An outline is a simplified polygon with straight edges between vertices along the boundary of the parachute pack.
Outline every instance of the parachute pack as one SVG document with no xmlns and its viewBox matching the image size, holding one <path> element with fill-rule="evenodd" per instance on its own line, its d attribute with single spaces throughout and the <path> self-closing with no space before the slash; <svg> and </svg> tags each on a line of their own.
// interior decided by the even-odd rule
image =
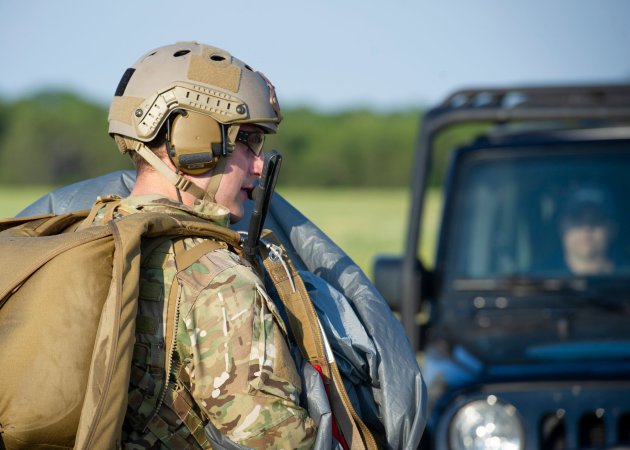
<svg viewBox="0 0 630 450">
<path fill-rule="evenodd" d="M 2 221 L 0 237 L 0 342 L 0 360 L 4 369 L 0 373 L 0 437 L 6 448 L 54 448 L 109 449 L 117 447 L 127 403 L 127 394 L 134 341 L 136 309 L 139 287 L 141 248 L 143 241 L 162 236 L 205 236 L 234 245 L 239 243 L 239 234 L 206 222 L 182 221 L 163 214 L 137 214 L 99 226 L 73 231 L 87 216 L 87 211 L 76 213 Z"/>
<path fill-rule="evenodd" d="M 0 360 L 4 369 L 0 373 L 0 437 L 6 448 L 117 448 L 127 405 L 127 393 L 134 338 L 135 318 L 142 244 L 158 237 L 201 236 L 225 243 L 240 252 L 240 233 L 197 220 L 183 221 L 164 214 L 152 213 L 133 214 L 105 224 L 74 231 L 89 212 L 83 211 L 5 220 L 0 225 L 0 318 Z M 365 289 L 365 283 L 350 282 L 362 292 L 353 294 L 345 284 L 349 274 L 334 275 L 341 284 L 334 285 L 307 266 L 314 261 L 304 258 L 292 232 L 291 237 L 271 218 L 279 238 L 274 244 L 296 261 L 295 267 L 288 259 L 269 258 L 269 249 L 261 248 L 266 271 L 289 317 L 289 324 L 305 362 L 302 368 L 309 404 L 319 403 L 317 448 L 331 448 L 331 428 L 333 415 L 349 448 L 416 448 L 424 427 L 426 394 L 418 366 L 405 352 L 407 343 L 397 346 L 395 341 L 405 334 L 378 308 L 387 306 Z M 213 448 L 239 448 L 208 423 L 204 431 Z M 298 212 L 280 202 L 285 219 Z M 319 237 L 317 228 L 309 230 L 310 239 Z M 291 231 L 303 216 L 294 216 Z M 179 260 L 195 261 L 188 255 Z M 358 325 L 363 332 L 351 331 Z M 377 331 L 385 325 L 387 332 Z"/>
</svg>

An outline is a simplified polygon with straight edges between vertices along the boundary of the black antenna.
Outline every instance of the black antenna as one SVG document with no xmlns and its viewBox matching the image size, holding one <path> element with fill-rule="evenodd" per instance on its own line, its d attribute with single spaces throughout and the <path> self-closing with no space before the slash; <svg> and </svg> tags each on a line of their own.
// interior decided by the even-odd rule
<svg viewBox="0 0 630 450">
<path fill-rule="evenodd" d="M 254 208 L 251 216 L 247 238 L 243 247 L 245 258 L 253 262 L 255 258 L 259 239 L 262 232 L 270 201 L 273 194 L 281 165 L 282 157 L 280 153 L 275 149 L 265 155 L 263 168 L 260 180 L 253 192 L 252 196 L 254 200 Z"/>
</svg>

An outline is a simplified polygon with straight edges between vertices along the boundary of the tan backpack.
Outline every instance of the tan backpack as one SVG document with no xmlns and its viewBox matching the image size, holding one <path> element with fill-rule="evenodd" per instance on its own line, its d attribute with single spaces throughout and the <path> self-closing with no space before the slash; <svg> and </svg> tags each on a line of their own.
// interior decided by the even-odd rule
<svg viewBox="0 0 630 450">
<path fill-rule="evenodd" d="M 204 222 L 182 221 L 167 215 L 154 213 L 134 214 L 107 224 L 69 233 L 88 215 L 85 211 L 54 216 L 0 221 L 0 268 L 0 440 L 7 448 L 50 449 L 54 448 L 109 449 L 117 447 L 127 404 L 127 394 L 134 338 L 140 267 L 140 248 L 143 237 L 203 235 L 238 245 L 239 233 Z"/>
<path fill-rule="evenodd" d="M 0 221 L 0 292 L 0 448 L 15 449 L 110 449 L 120 447 L 120 434 L 127 406 L 127 395 L 134 339 L 140 270 L 141 246 L 144 239 L 168 236 L 204 236 L 226 243 L 236 249 L 240 248 L 240 235 L 236 232 L 204 221 L 186 220 L 159 213 L 133 214 L 103 225 L 76 230 L 89 211 L 71 213 Z M 374 438 L 353 410 L 334 362 L 329 356 L 310 301 L 299 276 L 289 261 L 270 256 L 269 249 L 261 249 L 265 265 L 287 310 L 291 327 L 304 357 L 321 371 L 341 434 L 350 449 L 377 448 Z"/>
</svg>

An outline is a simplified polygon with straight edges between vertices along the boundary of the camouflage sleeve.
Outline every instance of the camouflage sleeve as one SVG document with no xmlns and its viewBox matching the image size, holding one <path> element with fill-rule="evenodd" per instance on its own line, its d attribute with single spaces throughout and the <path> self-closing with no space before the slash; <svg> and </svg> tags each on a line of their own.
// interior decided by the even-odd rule
<svg viewBox="0 0 630 450">
<path fill-rule="evenodd" d="M 240 264 L 234 255 L 224 250 L 209 253 L 181 275 L 182 293 L 180 308 L 180 327 L 178 331 L 179 352 L 186 362 L 193 396 L 203 412 L 221 432 L 237 443 L 254 448 L 273 448 L 300 449 L 312 447 L 316 435 L 314 422 L 299 404 L 301 382 L 286 342 L 282 320 L 261 285 L 261 281 L 251 269 Z"/>
</svg>

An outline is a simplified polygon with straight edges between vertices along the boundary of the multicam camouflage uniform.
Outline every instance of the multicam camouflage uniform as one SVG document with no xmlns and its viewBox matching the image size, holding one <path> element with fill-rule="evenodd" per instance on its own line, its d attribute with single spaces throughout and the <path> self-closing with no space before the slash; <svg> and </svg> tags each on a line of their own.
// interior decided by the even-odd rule
<svg viewBox="0 0 630 450">
<path fill-rule="evenodd" d="M 132 449 L 201 448 L 190 433 L 203 434 L 203 421 L 209 419 L 216 428 L 235 442 L 248 447 L 297 449 L 310 448 L 315 441 L 315 423 L 299 405 L 301 382 L 287 345 L 284 324 L 254 271 L 228 249 L 217 249 L 201 257 L 186 270 L 177 274 L 172 242 L 166 240 L 151 251 L 150 257 L 143 261 L 134 356 L 129 394 L 129 406 L 123 433 L 124 448 Z M 147 211 L 200 217 L 223 226 L 228 226 L 229 212 L 222 206 L 206 203 L 190 208 L 156 195 L 131 197 L 121 200 L 113 217 Z M 164 337 L 166 318 L 165 300 L 176 275 L 180 284 L 177 335 L 171 380 L 164 394 L 164 370 L 166 361 Z M 188 396 L 192 422 L 182 423 L 174 410 L 181 409 L 174 400 L 179 395 Z M 203 238 L 184 238 L 184 246 L 188 248 L 200 243 Z M 101 211 L 94 222 L 101 222 L 104 215 Z M 158 415 L 152 412 L 160 404 Z M 201 422 L 197 430 L 190 429 Z"/>
</svg>

